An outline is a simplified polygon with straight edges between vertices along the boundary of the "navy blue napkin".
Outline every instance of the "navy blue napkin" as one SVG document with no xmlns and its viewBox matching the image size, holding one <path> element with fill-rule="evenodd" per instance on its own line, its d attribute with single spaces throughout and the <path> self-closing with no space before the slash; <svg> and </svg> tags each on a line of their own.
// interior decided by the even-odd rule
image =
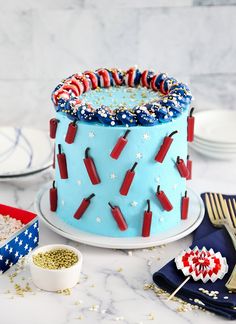
<svg viewBox="0 0 236 324">
<path fill-rule="evenodd" d="M 197 305 L 217 314 L 232 320 L 236 318 L 236 293 L 229 293 L 225 285 L 228 280 L 236 262 L 236 252 L 229 236 L 225 229 L 216 229 L 210 222 L 206 210 L 203 222 L 201 224 L 193 234 L 193 241 L 191 248 L 197 246 L 201 249 L 204 245 L 208 249 L 212 248 L 215 252 L 219 251 L 227 260 L 229 266 L 229 270 L 222 280 L 218 280 L 214 283 L 209 281 L 205 284 L 201 281 L 195 281 L 191 278 L 176 295 L 178 297 L 185 301 L 194 305 Z M 171 293 L 186 279 L 181 270 L 177 270 L 174 259 L 167 264 L 153 275 L 153 279 L 157 286 Z M 219 291 L 218 299 L 214 299 L 198 290 L 199 288 L 203 288 L 209 291 Z M 201 197 L 205 204 L 204 196 L 206 195 L 202 193 Z M 225 196 L 224 197 L 236 198 L 235 196 Z M 204 304 L 199 304 L 199 300 Z"/>
</svg>

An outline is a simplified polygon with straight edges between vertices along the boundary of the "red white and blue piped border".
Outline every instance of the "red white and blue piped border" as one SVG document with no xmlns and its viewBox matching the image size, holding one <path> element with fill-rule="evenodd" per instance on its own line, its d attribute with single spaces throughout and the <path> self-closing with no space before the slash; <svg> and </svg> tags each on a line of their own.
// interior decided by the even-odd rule
<svg viewBox="0 0 236 324">
<path fill-rule="evenodd" d="M 187 85 L 179 82 L 175 79 L 166 75 L 165 73 L 157 73 L 147 70 L 141 72 L 137 67 L 133 67 L 126 71 L 115 69 L 99 69 L 95 71 L 87 71 L 75 74 L 64 80 L 56 87 L 52 94 L 52 100 L 55 106 L 56 111 L 64 113 L 72 120 L 80 120 L 88 122 L 96 122 L 110 126 L 118 126 L 123 125 L 128 127 L 140 125 L 143 126 L 151 126 L 172 121 L 172 119 L 178 117 L 183 111 L 189 107 L 192 97 L 191 93 Z M 105 106 L 95 108 L 90 104 L 81 99 L 80 96 L 87 91 L 99 88 L 107 88 L 112 86 L 119 86 L 136 87 L 140 86 L 148 88 L 161 94 L 161 99 L 157 95 L 157 100 L 146 104 L 129 109 L 123 106 L 113 110 Z"/>
</svg>

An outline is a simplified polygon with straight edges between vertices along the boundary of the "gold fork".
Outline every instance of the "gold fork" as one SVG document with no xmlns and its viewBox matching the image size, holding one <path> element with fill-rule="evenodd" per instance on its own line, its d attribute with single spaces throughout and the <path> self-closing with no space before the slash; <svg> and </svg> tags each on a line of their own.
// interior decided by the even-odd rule
<svg viewBox="0 0 236 324">
<path fill-rule="evenodd" d="M 210 193 L 205 195 L 205 199 L 206 207 L 208 212 L 209 218 L 212 224 L 217 227 L 225 227 L 231 238 L 234 246 L 236 250 L 236 220 L 235 213 L 233 209 L 232 202 L 228 199 L 229 209 L 226 201 L 221 194 L 214 194 Z M 232 291 L 236 291 L 236 265 L 226 285 L 227 288 Z M 236 208 L 236 204 L 234 200 L 235 206 Z"/>
<path fill-rule="evenodd" d="M 236 235 L 236 202 L 234 198 L 232 199 L 228 198 L 230 199 L 227 199 L 227 203 L 226 205 L 228 208 L 229 218 L 230 216 L 232 226 L 233 226 L 235 233 L 235 237 Z M 236 264 L 231 275 L 229 279 L 226 284 L 226 287 L 230 290 L 234 292 L 236 292 Z"/>
<path fill-rule="evenodd" d="M 236 229 L 236 201 L 233 197 L 232 199 L 228 198 L 227 201 L 228 204 L 226 206 L 228 205 L 229 207 L 228 206 L 228 211 L 231 221 L 232 227 Z"/>
<path fill-rule="evenodd" d="M 209 218 L 212 224 L 217 227 L 225 227 L 231 238 L 234 246 L 236 250 L 236 228 L 234 228 L 234 219 L 231 215 L 233 211 L 233 209 L 229 209 L 226 202 L 221 194 L 216 194 L 208 193 L 210 194 L 205 194 L 205 199 L 206 207 L 208 212 Z M 228 203 L 230 204 L 228 205 L 232 207 L 232 203 Z"/>
</svg>

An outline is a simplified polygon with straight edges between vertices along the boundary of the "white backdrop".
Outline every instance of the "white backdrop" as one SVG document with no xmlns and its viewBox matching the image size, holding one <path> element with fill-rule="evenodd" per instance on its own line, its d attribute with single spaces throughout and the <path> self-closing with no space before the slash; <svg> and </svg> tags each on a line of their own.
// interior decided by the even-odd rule
<svg viewBox="0 0 236 324">
<path fill-rule="evenodd" d="M 118 66 L 124 68 L 137 64 L 142 68 L 150 68 L 170 74 L 190 84 L 195 98 L 195 104 L 198 109 L 217 108 L 235 108 L 236 90 L 236 0 L 99 0 L 0 0 L 0 94 L 1 124 L 35 125 L 41 128 L 47 128 L 48 119 L 53 112 L 50 96 L 51 91 L 61 79 L 75 72 L 93 68 Z"/>
</svg>

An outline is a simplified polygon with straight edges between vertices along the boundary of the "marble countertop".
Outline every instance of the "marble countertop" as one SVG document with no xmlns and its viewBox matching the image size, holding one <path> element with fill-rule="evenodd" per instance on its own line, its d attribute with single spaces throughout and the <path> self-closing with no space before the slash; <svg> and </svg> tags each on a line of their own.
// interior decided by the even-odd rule
<svg viewBox="0 0 236 324">
<path fill-rule="evenodd" d="M 157 297 L 152 290 L 144 290 L 144 284 L 152 282 L 152 274 L 172 258 L 180 251 L 191 243 L 191 235 L 174 243 L 152 249 L 135 250 L 131 252 L 124 250 L 109 250 L 87 246 L 70 241 L 58 235 L 40 223 L 40 245 L 52 243 L 70 244 L 79 248 L 84 256 L 84 261 L 80 283 L 73 289 L 70 295 L 45 292 L 36 288 L 31 281 L 27 264 L 19 270 L 17 276 L 11 279 L 10 275 L 16 271 L 15 267 L 0 277 L 0 316 L 2 324 L 41 324 L 48 323 L 52 324 L 97 323 L 112 323 L 116 322 L 129 324 L 156 323 L 167 321 L 178 323 L 218 323 L 227 322 L 222 318 L 210 313 L 197 310 L 178 311 L 180 304 L 174 301 L 169 302 L 162 297 Z M 194 152 L 190 152 L 194 162 L 193 177 L 191 187 L 199 193 L 210 190 L 226 193 L 235 193 L 235 185 L 236 175 L 235 162 L 210 160 Z M 42 185 L 51 178 L 50 171 L 40 175 L 25 179 L 8 182 L 0 182 L 0 189 L 1 203 L 17 206 L 24 209 L 33 210 L 33 204 L 35 195 Z M 23 297 L 17 295 L 13 285 L 18 284 L 24 288 L 28 281 L 32 291 L 25 292 Z"/>
</svg>

